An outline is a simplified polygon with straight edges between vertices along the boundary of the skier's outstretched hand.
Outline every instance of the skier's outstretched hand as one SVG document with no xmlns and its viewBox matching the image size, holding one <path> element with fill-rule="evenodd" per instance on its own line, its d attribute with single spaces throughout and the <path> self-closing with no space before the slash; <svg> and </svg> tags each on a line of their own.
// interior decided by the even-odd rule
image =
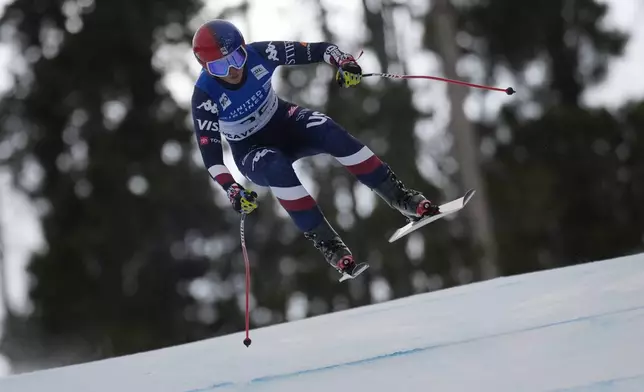
<svg viewBox="0 0 644 392">
<path fill-rule="evenodd" d="M 258 206 L 257 201 L 257 193 L 253 191 L 246 190 L 243 186 L 235 182 L 228 187 L 227 192 L 228 197 L 232 205 L 234 210 L 241 213 L 249 214 L 255 210 Z"/>
<path fill-rule="evenodd" d="M 352 87 L 357 85 L 360 83 L 362 76 L 362 70 L 361 68 L 353 57 L 349 55 L 342 59 L 338 63 L 338 70 L 336 74 L 336 80 L 342 88 L 347 88 Z"/>
</svg>

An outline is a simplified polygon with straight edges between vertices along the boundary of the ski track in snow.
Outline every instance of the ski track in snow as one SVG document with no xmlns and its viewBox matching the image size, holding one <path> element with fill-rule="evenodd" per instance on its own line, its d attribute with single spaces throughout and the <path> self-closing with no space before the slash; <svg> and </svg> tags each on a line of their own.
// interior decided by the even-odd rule
<svg viewBox="0 0 644 392">
<path fill-rule="evenodd" d="M 242 345 L 243 333 L 235 334 L 146 353 L 0 379 L 0 392 L 59 391 L 63 392 L 152 391 L 174 392 L 283 391 L 365 391 L 374 392 L 407 391 L 582 392 L 611 391 L 625 392 L 644 391 L 644 258 L 644 254 L 569 267 L 496 279 L 329 314 L 251 331 L 252 344 L 249 349 Z"/>
<path fill-rule="evenodd" d="M 517 334 L 529 331 L 556 326 L 564 324 L 590 321 L 597 318 L 618 314 L 644 310 L 644 305 L 632 308 L 583 317 L 542 325 L 520 330 L 507 332 L 475 338 L 467 340 L 430 346 L 395 352 L 378 356 L 345 363 L 338 364 L 317 368 L 302 370 L 295 372 L 276 375 L 265 376 L 253 379 L 247 384 L 267 382 L 275 380 L 287 378 L 344 367 L 359 365 L 400 356 L 412 355 L 423 351 L 430 350 L 453 345 L 464 344 L 478 340 L 487 339 L 503 336 Z M 604 380 L 583 386 L 583 388 L 587 388 L 591 386 L 599 388 L 594 390 L 605 390 L 601 388 L 613 386 L 617 383 L 638 380 L 644 381 L 644 368 L 642 373 L 636 376 L 617 379 Z M 239 386 L 232 382 L 224 382 L 206 388 L 190 390 L 185 392 L 205 392 L 223 388 Z M 574 386 L 573 388 L 559 389 L 553 390 L 553 392 L 574 391 L 581 390 Z M 640 312 L 640 316 L 644 316 L 644 312 Z M 640 386 L 644 389 L 644 383 Z"/>
</svg>

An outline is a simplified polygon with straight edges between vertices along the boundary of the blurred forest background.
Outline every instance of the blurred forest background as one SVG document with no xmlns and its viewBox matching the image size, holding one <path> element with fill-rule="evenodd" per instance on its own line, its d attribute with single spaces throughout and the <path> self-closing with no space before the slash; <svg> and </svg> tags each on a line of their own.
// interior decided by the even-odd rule
<svg viewBox="0 0 644 392">
<path fill-rule="evenodd" d="M 596 0 L 453 0 L 412 1 L 368 0 L 349 2 L 355 21 L 338 10 L 337 2 L 218 1 L 205 8 L 200 0 L 10 0 L 0 21 L 0 39 L 19 53 L 11 62 L 12 86 L 0 99 L 0 167 L 10 172 L 14 189 L 27 195 L 38 210 L 44 244 L 28 259 L 28 310 L 14 308 L 8 300 L 6 262 L 0 249 L 0 275 L 5 309 L 0 350 L 15 373 L 165 347 L 243 330 L 243 264 L 239 243 L 238 218 L 202 165 L 192 131 L 187 100 L 197 73 L 189 46 L 194 29 L 207 19 L 219 17 L 236 21 L 249 40 L 284 40 L 331 41 L 356 54 L 362 49 L 364 70 L 431 74 L 514 88 L 520 93 L 512 96 L 427 81 L 366 80 L 356 89 L 340 90 L 333 81 L 333 71 L 327 64 L 282 68 L 274 80 L 281 97 L 326 112 L 388 161 L 405 182 L 439 202 L 456 197 L 468 187 L 479 191 L 469 208 L 456 218 L 437 222 L 391 245 L 385 238 L 404 221 L 330 158 L 318 157 L 297 163 L 306 185 L 357 256 L 369 260 L 373 267 L 359 279 L 343 285 L 264 189 L 258 189 L 263 205 L 247 221 L 247 237 L 253 274 L 252 327 L 258 327 L 499 277 L 644 251 L 644 101 L 629 102 L 614 109 L 590 108 L 581 103 L 584 92 L 604 80 L 608 63 L 621 55 L 629 37 L 602 24 L 608 6 Z M 247 15 L 256 5 L 281 8 L 282 19 L 265 21 L 267 25 L 290 25 L 289 17 L 307 21 L 308 30 L 259 36 Z M 1 230 L 14 229 L 10 221 Z"/>
</svg>

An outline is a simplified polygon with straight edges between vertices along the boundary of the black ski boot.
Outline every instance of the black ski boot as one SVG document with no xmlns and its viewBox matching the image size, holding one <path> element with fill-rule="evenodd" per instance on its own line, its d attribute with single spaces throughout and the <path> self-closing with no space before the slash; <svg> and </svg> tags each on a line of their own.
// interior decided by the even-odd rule
<svg viewBox="0 0 644 392">
<path fill-rule="evenodd" d="M 313 242 L 314 246 L 322 253 L 326 261 L 340 272 L 351 274 L 356 265 L 351 252 L 325 218 L 317 227 L 310 231 L 303 233 L 305 237 Z"/>
<path fill-rule="evenodd" d="M 416 221 L 425 216 L 435 215 L 440 213 L 438 206 L 433 204 L 424 196 L 419 192 L 408 188 L 398 179 L 389 166 L 387 166 L 387 178 L 379 185 L 373 189 L 375 193 L 379 195 L 390 207 L 397 210 L 411 222 Z"/>
</svg>

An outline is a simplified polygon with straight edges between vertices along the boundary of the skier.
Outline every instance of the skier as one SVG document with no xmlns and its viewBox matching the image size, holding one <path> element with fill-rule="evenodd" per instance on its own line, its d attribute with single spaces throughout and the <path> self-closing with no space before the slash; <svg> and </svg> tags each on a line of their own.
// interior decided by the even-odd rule
<svg viewBox="0 0 644 392">
<path fill-rule="evenodd" d="M 408 188 L 399 180 L 389 166 L 381 161 L 369 148 L 324 114 L 286 101 L 277 96 L 271 84 L 271 78 L 278 65 L 298 65 L 325 62 L 337 69 L 336 80 L 344 89 L 360 84 L 362 72 L 354 57 L 341 51 L 336 45 L 324 42 L 315 43 L 280 41 L 246 43 L 241 33 L 232 23 L 222 20 L 213 20 L 201 26 L 193 37 L 193 53 L 203 68 L 195 86 L 192 98 L 192 116 L 199 146 L 204 163 L 213 179 L 224 189 L 235 210 L 248 214 L 257 208 L 257 194 L 245 190 L 233 177 L 223 162 L 221 135 L 225 137 L 230 146 L 234 160 L 241 173 L 253 183 L 269 188 L 296 225 L 322 254 L 327 262 L 343 274 L 353 275 L 358 269 L 351 252 L 328 222 L 316 203 L 301 184 L 292 166 L 297 159 L 322 153 L 330 154 L 362 183 L 370 188 L 391 207 L 397 210 L 410 221 L 439 213 L 438 208 L 419 192 Z"/>
</svg>

